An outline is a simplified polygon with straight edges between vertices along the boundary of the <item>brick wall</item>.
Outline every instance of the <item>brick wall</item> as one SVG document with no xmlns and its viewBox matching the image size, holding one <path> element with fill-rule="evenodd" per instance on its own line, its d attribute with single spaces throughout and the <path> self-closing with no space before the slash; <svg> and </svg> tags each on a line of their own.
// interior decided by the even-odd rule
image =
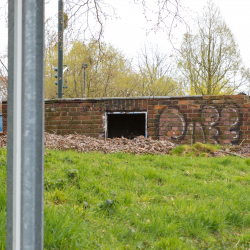
<svg viewBox="0 0 250 250">
<path fill-rule="evenodd" d="M 3 134 L 6 134 L 7 132 L 7 103 L 8 102 L 4 101 L 2 103 L 2 122 Z"/>
<path fill-rule="evenodd" d="M 47 132 L 54 133 L 63 134 L 78 133 L 88 135 L 94 137 L 104 137 L 104 128 L 103 117 L 105 114 L 105 109 L 102 103 L 100 102 L 91 101 L 85 102 L 73 100 L 71 101 L 64 100 L 62 101 L 45 101 L 45 129 Z"/>
<path fill-rule="evenodd" d="M 45 130 L 51 133 L 65 134 L 72 133 L 78 133 L 99 138 L 104 138 L 105 134 L 105 112 L 120 111 L 147 111 L 148 115 L 148 135 L 154 139 L 167 140 L 182 144 L 199 142 L 206 143 L 233 144 L 237 145 L 242 144 L 246 145 L 250 144 L 250 104 L 248 96 L 240 95 L 232 96 L 202 96 L 180 97 L 166 97 L 122 98 L 85 99 L 73 99 L 51 100 L 45 101 Z M 3 128 L 5 134 L 7 130 L 7 103 L 3 101 Z"/>
<path fill-rule="evenodd" d="M 78 133 L 94 137 L 101 138 L 105 138 L 105 111 L 120 111 L 147 110 L 147 100 L 124 99 L 98 100 L 69 100 L 45 101 L 45 130 L 51 133 L 65 134 L 74 133 Z"/>
<path fill-rule="evenodd" d="M 241 143 L 248 144 L 250 142 L 248 137 L 250 125 L 250 111 L 249 96 L 236 95 L 234 96 L 212 96 L 177 98 L 167 99 L 148 100 L 148 118 L 149 136 L 155 139 L 170 140 L 183 144 L 199 142 L 206 143 L 235 144 L 237 145 Z"/>
</svg>

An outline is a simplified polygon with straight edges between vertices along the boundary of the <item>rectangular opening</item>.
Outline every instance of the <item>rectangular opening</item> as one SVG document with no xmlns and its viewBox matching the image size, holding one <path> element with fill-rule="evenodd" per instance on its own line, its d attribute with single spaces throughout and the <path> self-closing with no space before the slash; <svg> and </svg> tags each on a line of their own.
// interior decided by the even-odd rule
<svg viewBox="0 0 250 250">
<path fill-rule="evenodd" d="M 132 139 L 138 136 L 143 136 L 147 138 L 147 112 L 107 112 L 106 115 L 106 123 L 105 138 L 119 138 L 123 137 L 128 139 Z"/>
</svg>

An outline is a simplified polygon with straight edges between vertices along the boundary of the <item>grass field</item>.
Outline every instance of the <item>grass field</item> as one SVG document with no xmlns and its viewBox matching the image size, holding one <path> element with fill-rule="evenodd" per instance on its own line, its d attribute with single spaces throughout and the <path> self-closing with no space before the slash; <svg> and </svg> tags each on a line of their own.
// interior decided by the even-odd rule
<svg viewBox="0 0 250 250">
<path fill-rule="evenodd" d="M 45 158 L 45 198 L 44 249 L 144 249 L 250 249 L 250 160 L 232 157 L 214 158 L 163 156 L 155 156 L 149 155 L 139 156 L 120 153 L 112 154 L 65 152 L 47 150 Z M 0 149 L 0 248 L 5 249 L 6 191 L 6 150 Z"/>
</svg>

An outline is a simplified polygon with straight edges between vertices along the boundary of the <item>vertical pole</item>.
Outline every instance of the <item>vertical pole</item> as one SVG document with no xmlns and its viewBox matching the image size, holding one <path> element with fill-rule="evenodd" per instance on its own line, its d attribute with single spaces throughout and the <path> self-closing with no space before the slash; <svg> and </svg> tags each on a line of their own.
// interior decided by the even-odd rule
<svg viewBox="0 0 250 250">
<path fill-rule="evenodd" d="M 22 34 L 23 30 L 22 19 L 22 1 L 14 0 L 9 0 L 9 10 L 8 23 L 9 27 L 8 32 L 8 98 L 7 134 L 8 136 L 7 151 L 7 233 L 7 240 L 6 245 L 7 249 L 16 250 L 20 249 L 21 239 L 21 131 L 22 131 L 21 127 L 22 109 L 21 111 L 22 91 Z"/>
<path fill-rule="evenodd" d="M 82 66 L 83 69 L 84 67 L 84 93 L 83 98 L 86 98 L 86 94 L 85 89 L 86 91 L 85 82 L 85 78 L 86 74 L 85 76 L 85 71 L 88 66 L 88 64 L 87 63 L 83 63 Z"/>
<path fill-rule="evenodd" d="M 86 98 L 85 89 L 85 67 L 84 69 L 84 96 L 82 97 Z"/>
<path fill-rule="evenodd" d="M 7 235 L 6 250 L 43 250 L 43 153 L 44 123 L 44 0 L 9 0 L 9 42 L 8 47 L 9 51 L 8 60 L 9 67 L 8 90 L 8 123 L 7 128 L 8 140 L 7 163 Z"/>
<path fill-rule="evenodd" d="M 58 92 L 57 94 L 58 98 L 63 98 L 63 39 L 64 21 L 63 4 L 63 0 L 58 0 Z"/>
</svg>

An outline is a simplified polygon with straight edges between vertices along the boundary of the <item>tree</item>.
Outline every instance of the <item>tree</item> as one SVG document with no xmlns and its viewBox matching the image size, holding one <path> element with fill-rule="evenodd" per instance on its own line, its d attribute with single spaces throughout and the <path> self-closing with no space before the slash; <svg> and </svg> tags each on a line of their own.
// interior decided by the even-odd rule
<svg viewBox="0 0 250 250">
<path fill-rule="evenodd" d="M 106 22 L 107 19 L 117 18 L 116 9 L 110 4 L 109 5 L 109 0 L 64 0 L 65 11 L 68 17 L 68 31 L 71 35 L 73 31 L 78 39 L 83 35 L 91 39 L 91 40 L 100 41 L 104 34 Z M 151 31 L 156 31 L 161 29 L 168 33 L 170 38 L 172 30 L 178 22 L 185 23 L 184 19 L 180 13 L 180 10 L 184 9 L 180 2 L 181 0 L 132 0 L 130 4 L 135 4 L 143 6 L 143 13 L 147 21 L 152 21 L 152 26 Z M 47 3 L 48 3 L 53 0 L 48 0 Z M 77 25 L 77 23 L 81 23 L 81 25 Z M 153 21 L 151 20 L 153 16 Z"/>
<path fill-rule="evenodd" d="M 5 44 L 3 43 L 6 34 L 3 34 L 6 32 L 4 32 L 2 33 L 1 34 L 0 61 L 0 102 L 4 99 L 8 98 L 7 97 L 7 93 L 8 77 L 8 66 L 7 53 L 8 49 L 7 48 L 7 44 Z M 7 4 L 3 2 L 1 2 L 0 5 L 0 25 L 3 29 L 3 27 L 7 28 L 7 26 L 6 19 L 2 17 L 4 16 L 7 17 Z"/>
<path fill-rule="evenodd" d="M 57 32 L 54 31 L 53 26 L 51 26 L 50 21 L 48 18 L 45 23 L 45 98 L 50 99 L 58 98 L 57 97 L 57 87 L 55 84 L 55 76 L 56 72 L 55 72 L 54 68 L 57 67 L 58 53 L 58 39 Z"/>
<path fill-rule="evenodd" d="M 116 18 L 117 16 L 115 8 L 109 3 L 109 0 L 63 0 L 65 13 L 68 20 L 68 27 L 67 32 L 70 37 L 74 36 L 76 39 L 88 37 L 88 40 L 95 40 L 99 42 L 104 35 L 106 20 Z M 188 10 L 181 5 L 181 0 L 131 0 L 126 0 L 133 4 L 141 5 L 143 8 L 143 13 L 147 21 L 152 21 L 152 28 L 148 31 L 156 31 L 161 29 L 168 33 L 169 37 L 171 37 L 173 28 L 179 23 L 186 23 L 181 13 L 182 9 Z M 6 0 L 1 2 L 0 11 L 2 10 L 4 18 L 7 24 L 7 12 L 8 0 Z M 52 0 L 45 0 L 46 7 Z M 57 20 L 54 25 L 57 26 Z"/>
<path fill-rule="evenodd" d="M 97 43 L 99 47 L 98 51 L 104 59 L 105 55 L 102 50 L 103 46 L 102 40 L 105 28 L 105 23 L 108 18 L 116 18 L 116 15 L 114 7 L 110 5 L 108 0 L 77 0 L 73 1 L 69 0 L 64 0 L 64 15 L 67 19 L 67 28 L 65 31 L 65 40 L 70 37 L 70 39 L 75 41 L 84 40 L 86 45 L 88 40 L 95 50 L 95 43 Z M 180 5 L 181 0 L 155 0 L 154 2 L 150 0 L 133 0 L 130 4 L 137 4 L 143 6 L 143 13 L 147 21 L 153 17 L 152 27 L 150 30 L 156 31 L 163 28 L 170 36 L 173 29 L 177 22 L 184 22 L 184 21 L 180 14 L 181 4 Z M 105 88 L 107 96 L 113 95 L 128 96 L 138 95 L 137 87 L 139 83 L 140 78 L 128 61 L 124 65 L 118 62 L 122 62 L 121 58 L 111 56 L 114 60 L 113 62 L 109 61 L 109 69 L 106 64 L 106 72 L 112 72 L 111 79 L 115 79 L 114 74 L 116 77 L 116 85 L 113 80 L 111 81 L 102 82 L 105 94 Z M 45 65 L 45 94 L 46 98 L 56 98 L 56 87 L 54 84 L 54 67 L 56 66 L 57 42 L 57 17 L 55 16 L 49 18 L 46 22 L 46 30 L 48 25 L 51 32 L 46 32 L 45 37 L 46 42 Z M 4 18 L 7 25 L 7 12 L 8 0 L 1 2 L 0 6 L 1 14 Z M 120 69 L 116 71 L 112 67 L 118 63 L 122 67 L 127 68 L 126 74 L 120 73 L 125 71 Z M 91 79 L 92 80 L 87 83 L 93 86 L 98 82 Z M 72 96 L 73 92 L 68 89 L 67 94 Z M 53 0 L 46 0 L 45 5 L 49 4 Z M 88 84 L 89 95 L 91 92 L 91 88 Z M 51 20 L 53 27 L 49 24 L 48 20 Z M 78 97 L 82 93 L 78 91 Z M 95 90 L 92 95 L 96 95 Z M 81 73 L 79 69 L 77 73 Z M 107 62 L 103 60 L 102 62 Z"/>
<path fill-rule="evenodd" d="M 141 82 L 139 91 L 139 95 L 144 96 L 160 96 L 179 95 L 184 94 L 182 90 L 181 85 L 174 79 L 174 75 L 175 71 L 173 66 L 173 62 L 170 60 L 170 56 L 166 53 L 160 51 L 158 47 L 153 47 L 152 45 L 148 46 L 144 45 L 144 46 L 138 56 L 138 66 L 141 79 Z"/>
<path fill-rule="evenodd" d="M 7 94 L 8 78 L 8 71 L 6 66 L 1 57 L 0 60 L 0 101 L 2 101 L 2 100 L 7 98 Z"/>
<path fill-rule="evenodd" d="M 113 97 L 154 96 L 179 95 L 184 94 L 181 85 L 174 78 L 174 69 L 168 55 L 160 51 L 157 47 L 148 49 L 145 45 L 138 57 L 138 66 L 137 70 L 132 64 L 132 60 L 128 59 L 120 52 L 112 46 L 104 43 L 98 44 L 95 40 L 85 44 L 82 40 L 77 40 L 70 43 L 66 43 L 64 60 L 69 69 L 68 74 L 64 76 L 65 86 L 68 85 L 68 89 L 64 89 L 64 98 L 82 98 L 84 93 L 83 83 L 84 83 L 82 63 L 87 63 L 88 67 L 86 70 L 86 96 L 95 98 L 98 97 Z M 57 54 L 57 44 L 53 34 L 50 35 L 51 38 L 46 40 L 45 59 L 45 92 L 46 98 L 56 98 L 57 88 L 55 84 L 55 74 L 54 67 L 56 66 Z"/>
<path fill-rule="evenodd" d="M 136 89 L 138 89 L 139 77 L 133 68 L 130 60 L 126 59 L 124 55 L 112 46 L 104 43 L 98 44 L 95 40 L 85 44 L 82 40 L 77 40 L 69 43 L 65 43 L 66 47 L 65 48 L 64 63 L 69 67 L 68 77 L 65 72 L 64 82 L 66 87 L 68 81 L 68 88 L 64 90 L 64 98 L 82 98 L 84 93 L 83 83 L 84 83 L 82 63 L 87 63 L 88 67 L 86 70 L 86 97 L 100 97 L 123 96 L 132 96 L 136 95 Z M 57 87 L 55 85 L 55 74 L 54 67 L 56 66 L 57 56 L 57 43 L 55 42 L 53 34 L 51 34 L 51 39 L 47 39 L 45 54 L 45 92 L 46 98 L 56 98 Z"/>
<path fill-rule="evenodd" d="M 188 86 L 188 90 L 189 94 L 211 95 L 226 94 L 232 94 L 242 86 L 248 82 L 247 74 L 247 70 L 244 66 L 241 58 L 239 49 L 234 37 L 221 15 L 220 10 L 216 7 L 212 1 L 208 1 L 207 5 L 204 9 L 202 16 L 198 16 L 196 23 L 196 29 L 194 33 L 186 33 L 183 38 L 180 51 L 178 64 L 179 68 L 183 74 L 184 79 Z"/>
</svg>

